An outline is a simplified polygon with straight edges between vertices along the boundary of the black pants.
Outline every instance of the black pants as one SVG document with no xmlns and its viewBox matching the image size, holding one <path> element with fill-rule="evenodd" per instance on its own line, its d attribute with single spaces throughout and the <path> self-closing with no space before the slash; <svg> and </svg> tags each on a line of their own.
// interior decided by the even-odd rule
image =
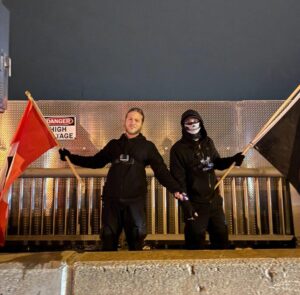
<svg viewBox="0 0 300 295">
<path fill-rule="evenodd" d="M 184 232 L 185 236 L 185 244 L 187 249 L 204 249 L 205 245 L 205 239 L 206 231 L 208 231 L 212 250 L 213 249 L 224 249 L 228 248 L 228 231 L 225 219 L 224 211 L 222 206 L 223 200 L 220 196 L 216 196 L 210 203 L 192 203 L 195 209 L 199 216 L 193 221 L 185 220 L 185 228 Z"/>
<path fill-rule="evenodd" d="M 102 222 L 102 230 L 101 232 L 102 248 L 103 251 L 117 251 L 119 239 L 121 233 L 123 228 L 124 229 L 129 250 L 142 250 L 144 240 L 146 236 L 146 210 L 144 197 L 143 199 L 130 203 L 125 203 L 118 201 L 103 201 Z"/>
</svg>

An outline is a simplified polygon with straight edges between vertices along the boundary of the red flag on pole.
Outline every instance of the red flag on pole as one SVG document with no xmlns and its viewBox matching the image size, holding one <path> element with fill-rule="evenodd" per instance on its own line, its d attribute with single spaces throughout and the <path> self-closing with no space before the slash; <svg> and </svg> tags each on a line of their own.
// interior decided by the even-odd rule
<svg viewBox="0 0 300 295">
<path fill-rule="evenodd" d="M 6 163 L 3 168 L 0 175 L 0 246 L 4 245 L 8 211 L 8 206 L 7 193 L 9 188 L 12 184 L 31 163 L 41 156 L 45 152 L 58 144 L 56 139 L 47 125 L 46 121 L 41 117 L 39 109 L 37 110 L 33 101 L 28 101 L 25 111 L 20 121 L 16 132 L 12 140 Z"/>
</svg>

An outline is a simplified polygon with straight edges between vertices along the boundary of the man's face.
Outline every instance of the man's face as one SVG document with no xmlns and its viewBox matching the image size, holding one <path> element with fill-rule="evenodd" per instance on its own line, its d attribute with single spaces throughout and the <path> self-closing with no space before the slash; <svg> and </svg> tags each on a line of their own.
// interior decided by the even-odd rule
<svg viewBox="0 0 300 295">
<path fill-rule="evenodd" d="M 125 121 L 125 129 L 126 133 L 129 137 L 133 137 L 139 134 L 142 128 L 143 122 L 142 123 L 143 118 L 141 114 L 135 111 L 131 111 L 133 112 L 128 113 L 126 118 Z"/>
<path fill-rule="evenodd" d="M 192 133 L 190 134 L 195 134 L 199 132 L 200 130 L 200 121 L 196 118 L 192 117 L 188 117 L 184 122 L 184 126 L 187 132 Z"/>
</svg>

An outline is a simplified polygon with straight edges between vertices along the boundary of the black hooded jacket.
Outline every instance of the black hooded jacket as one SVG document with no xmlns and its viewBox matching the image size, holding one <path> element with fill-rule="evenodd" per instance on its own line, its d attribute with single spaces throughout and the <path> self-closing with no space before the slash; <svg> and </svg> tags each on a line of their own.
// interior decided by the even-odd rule
<svg viewBox="0 0 300 295">
<path fill-rule="evenodd" d="M 170 168 L 172 176 L 176 179 L 183 189 L 187 194 L 191 201 L 202 203 L 210 201 L 214 195 L 214 187 L 216 183 L 216 176 L 213 168 L 206 167 L 206 165 L 201 163 L 201 160 L 208 160 L 212 165 L 215 160 L 220 157 L 211 138 L 210 139 L 208 136 L 198 142 L 189 140 L 184 138 L 175 143 L 171 149 L 170 158 Z"/>
<path fill-rule="evenodd" d="M 181 139 L 172 146 L 170 154 L 170 170 L 172 175 L 178 182 L 191 201 L 201 203 L 209 202 L 214 196 L 218 195 L 218 191 L 215 191 L 214 187 L 217 181 L 214 169 L 222 170 L 228 168 L 233 161 L 231 158 L 221 158 L 215 147 L 213 140 L 207 136 L 207 133 L 204 127 L 203 120 L 197 112 L 192 110 L 188 110 L 182 115 L 181 124 L 183 128 L 183 134 Z M 200 139 L 196 141 L 190 138 L 184 129 L 183 124 L 184 119 L 188 117 L 194 117 L 200 120 Z"/>
<path fill-rule="evenodd" d="M 93 156 L 81 156 L 71 154 L 69 158 L 73 164 L 83 167 L 92 168 L 101 168 L 110 163 L 112 164 L 109 170 L 103 192 L 103 196 L 104 200 L 119 200 L 123 202 L 129 202 L 144 198 L 147 192 L 147 184 L 145 167 L 150 165 L 154 172 L 155 176 L 161 184 L 167 188 L 171 193 L 183 191 L 172 177 L 156 147 L 151 141 L 149 141 L 141 134 L 134 138 L 128 139 L 124 133 L 120 138 L 111 140 L 103 149 Z"/>
</svg>

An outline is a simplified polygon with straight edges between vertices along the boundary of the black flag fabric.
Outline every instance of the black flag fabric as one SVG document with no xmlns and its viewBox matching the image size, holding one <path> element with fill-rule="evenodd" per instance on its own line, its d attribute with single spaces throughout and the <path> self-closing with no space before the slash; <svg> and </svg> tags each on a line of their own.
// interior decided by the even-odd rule
<svg viewBox="0 0 300 295">
<path fill-rule="evenodd" d="M 252 143 L 257 151 L 263 156 L 276 168 L 280 171 L 291 184 L 295 187 L 300 195 L 300 98 L 300 93 L 299 93 L 293 100 L 269 126 L 266 131 L 257 141 Z"/>
</svg>

